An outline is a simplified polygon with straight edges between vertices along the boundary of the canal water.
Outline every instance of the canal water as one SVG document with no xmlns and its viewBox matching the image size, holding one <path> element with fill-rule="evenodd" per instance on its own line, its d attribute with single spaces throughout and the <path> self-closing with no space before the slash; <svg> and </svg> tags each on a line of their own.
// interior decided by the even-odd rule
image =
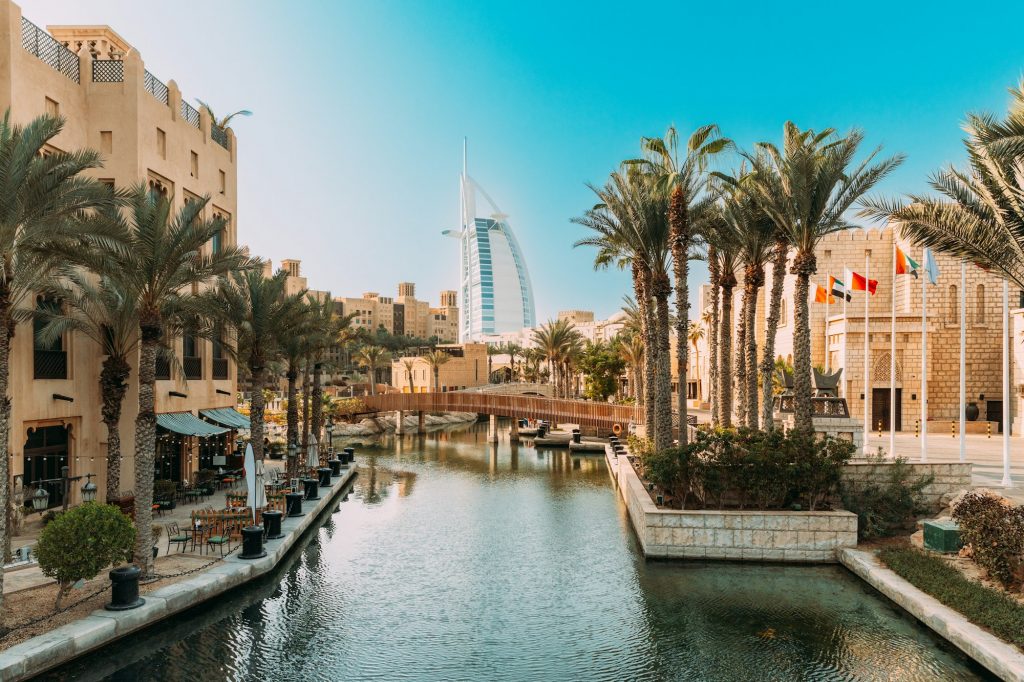
<svg viewBox="0 0 1024 682">
<path fill-rule="evenodd" d="M 475 426 L 395 439 L 358 450 L 359 475 L 349 495 L 274 576 L 52 673 L 47 679 L 70 680 L 718 680 L 988 680 L 986 673 L 840 567 L 647 562 L 643 559 L 601 457 L 572 457 L 565 451 L 553 451 L 485 442 L 486 428 Z"/>
</svg>

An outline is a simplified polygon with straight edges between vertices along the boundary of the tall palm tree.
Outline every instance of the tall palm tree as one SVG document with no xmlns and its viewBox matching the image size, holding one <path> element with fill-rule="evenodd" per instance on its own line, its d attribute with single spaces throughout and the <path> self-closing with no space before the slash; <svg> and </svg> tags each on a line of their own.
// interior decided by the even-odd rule
<svg viewBox="0 0 1024 682">
<path fill-rule="evenodd" d="M 79 244 L 89 230 L 103 230 L 102 225 L 85 227 L 79 219 L 84 211 L 116 203 L 120 197 L 103 184 L 84 176 L 82 172 L 102 166 L 99 154 L 91 150 L 41 153 L 64 128 L 64 120 L 43 115 L 24 126 L 14 125 L 8 109 L 0 122 L 0 454 L 0 552 L 5 558 L 9 551 L 10 478 L 9 459 L 11 400 L 9 396 L 10 346 L 16 327 L 16 319 L 24 301 L 48 279 L 49 272 L 59 261 L 53 254 L 52 245 Z M 4 579 L 0 570 L 0 596 Z"/>
<path fill-rule="evenodd" d="M 711 158 L 730 146 L 732 142 L 720 136 L 718 127 L 712 124 L 699 127 L 688 138 L 682 158 L 680 159 L 678 134 L 675 126 L 670 126 L 664 138 L 642 138 L 641 145 L 645 158 L 639 162 L 660 180 L 661 190 L 669 196 L 668 217 L 670 231 L 669 238 L 673 267 L 676 314 L 675 331 L 676 343 L 676 356 L 679 374 L 676 400 L 680 423 L 680 443 L 686 444 L 688 432 L 685 427 L 687 414 L 686 390 L 687 382 L 688 345 L 685 340 L 689 324 L 688 264 L 694 235 L 692 226 L 713 203 L 714 197 L 704 191 L 707 186 L 706 167 Z"/>
<path fill-rule="evenodd" d="M 963 142 L 968 156 L 966 169 L 946 168 L 931 175 L 928 183 L 939 196 L 908 194 L 909 203 L 895 200 L 865 201 L 862 215 L 874 218 L 884 218 L 899 224 L 903 235 L 916 243 L 995 271 L 1024 290 L 1024 205 L 1020 202 L 1024 193 L 1024 84 L 1024 79 L 1009 91 L 1012 98 L 1006 118 L 1000 119 L 989 113 L 969 114 L 963 127 L 967 135 Z"/>
<path fill-rule="evenodd" d="M 375 345 L 364 345 L 357 351 L 355 359 L 360 366 L 367 369 L 370 387 L 370 395 L 376 395 L 376 388 L 375 390 L 378 369 L 390 360 L 390 354 L 384 347 Z"/>
<path fill-rule="evenodd" d="M 171 199 L 150 192 L 140 184 L 131 190 L 126 212 L 105 212 L 104 222 L 117 232 L 119 246 L 83 251 L 80 261 L 94 273 L 105 274 L 130 298 L 138 311 L 140 340 L 138 413 L 135 426 L 135 469 L 136 537 L 135 560 L 146 576 L 152 575 L 152 506 L 156 436 L 155 389 L 157 356 L 166 345 L 167 334 L 198 318 L 204 319 L 208 309 L 198 288 L 232 271 L 249 268 L 254 264 L 242 250 L 234 246 L 223 246 L 215 252 L 206 245 L 223 231 L 224 223 L 220 218 L 205 220 L 202 216 L 209 197 L 185 203 L 176 213 L 172 208 Z"/>
<path fill-rule="evenodd" d="M 687 337 L 688 341 L 693 347 L 695 361 L 694 364 L 698 385 L 700 382 L 699 351 L 698 344 L 700 340 L 704 338 L 705 332 L 701 322 L 695 321 L 689 322 L 689 331 Z M 698 401 L 700 397 L 700 392 L 698 389 L 697 395 Z"/>
<path fill-rule="evenodd" d="M 77 332 L 95 343 L 101 355 L 105 356 L 99 378 L 102 419 L 107 431 L 106 480 L 106 500 L 111 501 L 120 496 L 120 467 L 121 463 L 120 418 L 131 372 L 131 360 L 138 347 L 138 313 L 135 300 L 119 289 L 116 281 L 102 276 L 97 282 L 80 270 L 68 266 L 63 271 L 61 278 L 47 291 L 47 296 L 61 302 L 61 306 L 41 308 L 36 311 L 36 319 L 43 324 L 39 338 L 44 344 L 70 333 Z"/>
<path fill-rule="evenodd" d="M 544 355 L 549 367 L 555 388 L 555 395 L 565 397 L 568 393 L 568 365 L 572 360 L 581 346 L 582 337 L 571 322 L 565 319 L 550 320 L 533 332 L 533 340 Z"/>
<path fill-rule="evenodd" d="M 714 324 L 715 318 L 711 304 L 704 309 L 701 318 L 701 323 L 703 326 L 705 335 L 708 339 L 708 345 L 709 355 L 707 363 L 708 367 L 708 382 L 706 387 L 706 391 L 702 391 L 700 395 L 702 402 L 711 402 L 712 382 L 711 370 L 712 360 L 715 356 L 713 347 L 717 339 L 716 329 Z M 709 247 L 707 254 L 708 261 L 710 266 L 712 253 Z M 717 294 L 715 297 L 715 303 L 714 307 L 717 307 Z M 708 395 L 708 401 L 704 400 L 704 395 Z M 713 413 L 713 423 L 717 423 Z M 712 285 L 712 291 L 714 291 L 714 285 Z"/>
<path fill-rule="evenodd" d="M 733 407 L 732 342 L 733 307 L 733 292 L 738 280 L 735 275 L 740 263 L 740 250 L 732 226 L 723 216 L 714 224 L 709 224 L 704 238 L 714 247 L 709 249 L 709 260 L 712 264 L 717 285 L 713 287 L 713 296 L 721 299 L 715 358 L 717 365 L 716 383 L 717 395 L 713 396 L 717 403 L 717 416 L 720 424 L 728 428 L 732 425 Z"/>
<path fill-rule="evenodd" d="M 781 231 L 787 235 L 795 251 L 791 272 L 797 277 L 795 293 L 794 376 L 795 428 L 812 431 L 810 331 L 808 301 L 810 278 L 817 270 L 815 248 L 823 237 L 852 226 L 846 217 L 847 211 L 903 161 L 903 155 L 896 155 L 876 162 L 880 147 L 854 166 L 854 161 L 863 139 L 862 132 L 855 129 L 840 137 L 830 128 L 816 134 L 813 130 L 801 130 L 791 122 L 785 124 L 782 150 L 769 143 L 757 144 L 757 153 L 744 155 L 753 166 L 754 180 L 749 186 L 763 208 Z"/>
<path fill-rule="evenodd" d="M 711 421 L 714 426 L 718 426 L 721 422 L 721 415 L 719 409 L 720 400 L 719 355 L 719 333 L 721 313 L 720 308 L 720 296 L 721 274 L 719 270 L 719 262 L 718 251 L 712 239 L 708 239 L 706 234 L 707 245 L 706 259 L 708 264 L 710 289 L 711 293 L 709 344 L 709 399 L 711 403 Z"/>
<path fill-rule="evenodd" d="M 523 347 L 520 345 L 513 342 L 507 342 L 504 347 L 504 352 L 509 356 L 512 380 L 517 382 L 519 375 L 516 363 L 517 357 L 521 357 L 523 354 Z"/>
<path fill-rule="evenodd" d="M 492 371 L 493 357 L 503 352 L 501 346 L 494 344 L 486 344 L 487 366 L 488 383 L 493 383 Z"/>
<path fill-rule="evenodd" d="M 628 367 L 628 383 L 630 396 L 639 402 L 642 395 L 642 389 L 640 385 L 643 375 L 642 369 L 643 365 L 644 346 L 641 335 L 631 333 L 619 335 L 617 346 L 618 353 Z"/>
<path fill-rule="evenodd" d="M 413 374 L 415 366 L 415 359 L 407 358 L 402 361 L 403 367 L 405 368 L 406 376 L 411 394 L 415 393 Z"/>
<path fill-rule="evenodd" d="M 298 378 L 301 371 L 306 347 L 306 336 L 309 324 L 307 317 L 309 308 L 304 308 L 304 314 L 295 320 L 295 324 L 283 334 L 275 335 L 283 350 L 284 359 L 286 363 L 285 374 L 287 384 L 286 435 L 286 440 L 289 445 L 295 443 L 297 447 L 299 443 L 299 417 Z"/>
<path fill-rule="evenodd" d="M 772 283 L 764 346 L 759 371 L 761 384 L 762 414 L 762 429 L 773 430 L 775 425 L 773 411 L 773 378 L 775 374 L 775 343 L 781 315 L 781 307 L 786 265 L 788 261 L 790 246 L 786 232 L 776 229 L 773 251 L 772 270 Z"/>
<path fill-rule="evenodd" d="M 440 367 L 450 361 L 451 356 L 443 351 L 435 348 L 423 356 L 432 372 L 433 378 L 433 384 L 432 391 L 437 392 L 439 385 L 439 373 Z"/>
<path fill-rule="evenodd" d="M 314 397 L 311 411 L 312 431 L 320 440 L 323 424 L 323 402 L 319 398 L 322 394 L 322 379 L 326 351 L 336 346 L 343 340 L 345 333 L 355 314 L 340 316 L 335 313 L 335 305 L 329 291 L 317 298 L 311 295 L 307 297 L 307 308 L 309 312 L 311 327 L 308 339 L 313 365 L 313 379 L 312 392 Z"/>
</svg>

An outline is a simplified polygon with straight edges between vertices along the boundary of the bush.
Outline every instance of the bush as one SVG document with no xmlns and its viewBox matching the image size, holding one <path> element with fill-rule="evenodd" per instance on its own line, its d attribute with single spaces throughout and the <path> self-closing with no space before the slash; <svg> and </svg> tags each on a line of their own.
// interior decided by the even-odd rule
<svg viewBox="0 0 1024 682">
<path fill-rule="evenodd" d="M 43 529 L 37 544 L 36 553 L 43 574 L 57 580 L 59 586 L 55 608 L 60 608 L 61 601 L 76 581 L 94 578 L 99 572 L 112 564 L 120 562 L 134 545 L 135 531 L 130 519 L 113 506 L 87 502 L 59 515 Z"/>
<path fill-rule="evenodd" d="M 990 577 L 1005 587 L 1019 587 L 1024 576 L 1024 565 L 1021 560 L 1024 549 L 1024 506 L 1013 507 L 1007 500 L 988 494 L 973 492 L 964 496 L 954 507 L 952 517 L 959 524 L 962 541 L 969 546 L 975 561 L 987 571 Z"/>
<path fill-rule="evenodd" d="M 61 512 L 60 510 L 51 509 L 44 512 L 41 516 L 41 524 L 44 528 L 48 525 L 59 516 Z"/>
<path fill-rule="evenodd" d="M 878 556 L 889 568 L 909 582 L 947 606 L 957 611 L 976 624 L 989 629 L 1000 638 L 1019 647 L 1024 647 L 1024 606 L 1005 594 L 967 579 L 957 570 L 938 557 L 911 547 L 884 548 Z"/>
<path fill-rule="evenodd" d="M 888 479 L 884 484 L 869 483 L 864 485 L 848 484 L 843 487 L 842 494 L 843 507 L 858 515 L 858 538 L 865 539 L 893 536 L 900 531 L 910 530 L 916 517 L 928 512 L 922 490 L 933 482 L 934 476 L 930 475 L 911 480 L 912 469 L 903 458 L 898 458 L 887 466 Z"/>
</svg>

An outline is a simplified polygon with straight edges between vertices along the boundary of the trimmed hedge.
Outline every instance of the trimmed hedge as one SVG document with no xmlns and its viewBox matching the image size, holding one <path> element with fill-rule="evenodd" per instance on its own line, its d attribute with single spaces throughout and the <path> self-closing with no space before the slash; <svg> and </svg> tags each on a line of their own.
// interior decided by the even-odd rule
<svg viewBox="0 0 1024 682">
<path fill-rule="evenodd" d="M 912 547 L 904 546 L 883 549 L 879 554 L 880 560 L 889 568 L 915 586 L 947 606 L 957 611 L 976 624 L 989 630 L 1001 639 L 1024 649 L 1024 606 L 1003 593 L 967 579 L 956 569 L 940 558 Z"/>
</svg>

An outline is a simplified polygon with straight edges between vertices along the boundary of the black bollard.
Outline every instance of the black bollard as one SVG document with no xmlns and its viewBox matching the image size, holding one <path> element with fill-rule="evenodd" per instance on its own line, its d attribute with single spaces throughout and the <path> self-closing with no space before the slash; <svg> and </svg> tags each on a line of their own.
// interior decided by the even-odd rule
<svg viewBox="0 0 1024 682">
<path fill-rule="evenodd" d="M 336 458 L 328 461 L 329 466 L 333 477 L 337 477 L 341 475 L 341 468 L 342 464 L 341 460 Z"/>
<path fill-rule="evenodd" d="M 132 565 L 114 569 L 109 572 L 109 577 L 111 581 L 111 591 L 112 601 L 103 608 L 109 611 L 120 611 L 133 609 L 142 606 L 146 601 L 139 596 L 139 587 L 138 583 L 141 572 L 140 568 Z"/>
<path fill-rule="evenodd" d="M 319 477 L 319 486 L 324 487 L 330 487 L 331 485 L 332 470 L 330 468 L 322 467 L 317 470 Z"/>
<path fill-rule="evenodd" d="M 266 531 L 266 535 L 267 539 L 279 539 L 283 537 L 282 528 L 282 512 L 275 510 L 263 511 L 263 521 Z M 301 498 L 299 502 L 301 507 Z"/>
<path fill-rule="evenodd" d="M 300 517 L 304 515 L 302 509 L 303 493 L 299 492 L 286 493 L 286 504 L 289 517 Z"/>
<path fill-rule="evenodd" d="M 267 554 L 263 547 L 263 540 L 264 530 L 262 526 L 250 526 L 242 529 L 242 551 L 239 555 L 239 559 L 258 559 L 266 556 Z"/>
<path fill-rule="evenodd" d="M 581 431 L 578 429 L 573 429 L 572 436 L 573 442 L 577 444 L 581 443 Z"/>
<path fill-rule="evenodd" d="M 343 460 L 345 464 L 352 464 L 354 461 L 355 451 L 353 447 L 347 447 L 343 449 L 343 453 L 345 457 Z"/>
<path fill-rule="evenodd" d="M 302 483 L 304 487 L 305 495 L 305 499 L 308 501 L 315 501 L 320 499 L 319 494 L 319 481 L 315 478 L 307 478 L 302 480 Z"/>
</svg>

